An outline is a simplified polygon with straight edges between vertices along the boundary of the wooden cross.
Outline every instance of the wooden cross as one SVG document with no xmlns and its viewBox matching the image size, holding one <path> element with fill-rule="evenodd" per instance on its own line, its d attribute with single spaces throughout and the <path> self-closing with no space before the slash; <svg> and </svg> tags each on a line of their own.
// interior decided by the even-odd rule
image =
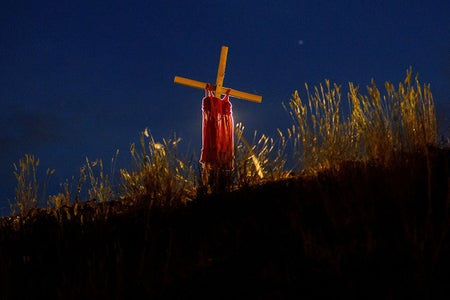
<svg viewBox="0 0 450 300">
<path fill-rule="evenodd" d="M 261 103 L 262 101 L 262 96 L 257 95 L 240 91 L 233 89 L 223 87 L 223 83 L 225 74 L 226 63 L 228 51 L 228 47 L 222 45 L 221 52 L 216 81 L 216 85 L 210 85 L 215 92 L 215 97 L 219 98 L 229 90 L 229 95 L 233 97 L 254 102 Z M 206 90 L 208 84 L 207 83 L 178 76 L 175 76 L 174 81 L 176 83 L 200 89 Z"/>
</svg>

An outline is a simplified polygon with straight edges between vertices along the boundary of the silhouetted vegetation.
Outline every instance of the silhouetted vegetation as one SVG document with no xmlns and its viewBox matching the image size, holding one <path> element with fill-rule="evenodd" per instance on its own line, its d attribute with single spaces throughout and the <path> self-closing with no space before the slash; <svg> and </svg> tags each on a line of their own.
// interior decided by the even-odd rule
<svg viewBox="0 0 450 300">
<path fill-rule="evenodd" d="M 101 160 L 92 161 L 87 158 L 77 182 L 63 182 L 61 194 L 41 197 L 47 204 L 39 205 L 40 190 L 46 187 L 35 178 L 39 160 L 27 154 L 14 169 L 17 183 L 15 202 L 11 203 L 12 215 L 0 220 L 0 292 L 2 299 L 49 297 L 63 299 L 188 299 L 197 297 L 255 299 L 274 299 L 323 297 L 362 299 L 412 298 L 431 299 L 443 294 L 449 296 L 450 262 L 449 212 L 450 198 L 450 148 L 439 144 L 433 100 L 429 85 L 421 85 L 409 68 L 404 82 L 395 87 L 390 83 L 385 83 L 386 95 L 381 94 L 374 82 L 367 88 L 368 96 L 361 95 L 357 86 L 349 84 L 349 113 L 347 117 L 341 112 L 341 87 L 328 81 L 310 91 L 306 85 L 307 101 L 302 101 L 297 90 L 286 107 L 294 123 L 285 133 L 280 129 L 277 139 L 255 134 L 251 143 L 244 138 L 244 125 L 236 124 L 235 165 L 230 183 L 212 182 L 205 186 L 195 159 L 180 158 L 177 148 L 180 139 L 175 136 L 158 143 L 146 129 L 142 134 L 138 149 L 133 144 L 130 150 L 134 165 L 120 171 L 119 186 L 113 186 L 112 177 L 105 172 Z M 87 189 L 88 199 L 81 200 L 81 189 Z"/>
</svg>

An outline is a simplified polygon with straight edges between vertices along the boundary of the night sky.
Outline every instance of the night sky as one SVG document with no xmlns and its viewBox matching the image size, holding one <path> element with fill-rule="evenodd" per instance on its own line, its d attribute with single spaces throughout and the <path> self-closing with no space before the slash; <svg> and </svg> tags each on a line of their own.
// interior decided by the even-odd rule
<svg viewBox="0 0 450 300">
<path fill-rule="evenodd" d="M 107 167 L 118 149 L 117 168 L 129 166 L 131 143 L 139 143 L 140 132 L 147 128 L 156 140 L 169 139 L 175 134 L 182 138 L 180 152 L 199 155 L 201 144 L 201 101 L 204 91 L 173 83 L 173 77 L 177 75 L 211 83 L 215 82 L 221 46 L 229 46 L 224 86 L 263 96 L 261 104 L 231 98 L 235 121 L 244 123 L 246 136 L 251 139 L 255 130 L 275 138 L 277 129 L 284 130 L 292 124 L 281 103 L 287 103 L 295 90 L 304 91 L 304 83 L 314 87 L 326 79 L 343 86 L 343 104 L 347 103 L 345 89 L 350 81 L 364 88 L 373 78 L 381 89 L 388 80 L 396 85 L 404 79 L 407 70 L 411 65 L 422 83 L 430 83 L 442 132 L 448 136 L 450 81 L 450 1 L 365 1 L 300 1 L 296 0 L 244 1 L 29 1 L 2 0 L 0 12 L 0 175 L 2 182 L 0 190 L 0 215 L 9 213 L 8 199 L 13 200 L 15 183 L 12 166 L 27 153 L 40 158 L 40 170 L 56 169 L 48 194 L 60 193 L 59 183 L 77 176 L 87 156 L 89 160 L 102 159 Z"/>
</svg>

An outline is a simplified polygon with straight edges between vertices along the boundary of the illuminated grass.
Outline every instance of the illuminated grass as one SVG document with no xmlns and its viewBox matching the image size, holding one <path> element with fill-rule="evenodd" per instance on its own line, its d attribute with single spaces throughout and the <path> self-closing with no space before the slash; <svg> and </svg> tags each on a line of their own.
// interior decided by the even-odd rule
<svg viewBox="0 0 450 300">
<path fill-rule="evenodd" d="M 416 77 L 412 80 L 412 67 L 406 73 L 406 79 L 396 87 L 392 83 L 386 82 L 384 96 L 373 80 L 366 89 L 367 95 L 361 92 L 359 87 L 349 82 L 348 101 L 349 112 L 345 115 L 341 106 L 341 87 L 325 79 L 325 83 L 311 89 L 305 83 L 306 101 L 301 100 L 299 92 L 295 91 L 286 108 L 292 120 L 292 125 L 285 134 L 279 129 L 277 139 L 255 132 L 250 143 L 245 137 L 243 123 L 235 125 L 235 155 L 234 170 L 225 174 L 217 174 L 208 183 L 203 181 L 198 161 L 192 157 L 188 159 L 179 157 L 178 148 L 181 138 L 175 137 L 157 142 L 147 129 L 142 132 L 138 149 L 133 143 L 130 150 L 133 164 L 130 169 L 120 169 L 119 186 L 113 186 L 113 169 L 110 175 L 104 173 L 102 160 L 90 161 L 87 157 L 74 192 L 68 182 L 61 185 L 63 192 L 43 199 L 49 208 L 61 209 L 66 206 L 88 200 L 104 203 L 117 200 L 133 205 L 140 201 L 151 207 L 173 208 L 183 206 L 192 201 L 199 195 L 228 191 L 290 177 L 296 174 L 317 174 L 320 170 L 337 169 L 347 162 L 375 162 L 387 166 L 394 162 L 397 154 L 415 152 L 426 152 L 428 146 L 437 146 L 437 124 L 433 99 L 429 85 L 422 85 Z M 15 204 L 10 205 L 13 215 L 26 213 L 38 207 L 38 181 L 35 174 L 40 160 L 27 154 L 14 168 L 17 181 Z M 88 183 L 87 199 L 80 199 L 83 186 Z M 48 169 L 47 179 L 55 171 Z M 110 163 L 115 165 L 114 157 Z"/>
<path fill-rule="evenodd" d="M 303 170 L 320 169 L 329 168 L 343 161 L 357 159 L 358 154 L 355 150 L 355 145 L 357 142 L 355 138 L 356 133 L 353 124 L 347 120 L 342 121 L 343 118 L 340 110 L 341 96 L 340 87 L 334 83 L 333 87 L 327 79 L 324 86 L 315 87 L 313 93 L 311 93 L 307 84 L 305 85 L 307 93 L 307 102 L 304 104 L 296 90 L 292 98 L 289 103 L 289 112 L 293 121 L 292 127 L 288 129 L 287 134 L 290 140 L 292 140 L 294 159 L 297 165 Z"/>
<path fill-rule="evenodd" d="M 428 85 L 411 84 L 411 69 L 397 89 L 391 83 L 385 83 L 386 93 L 384 97 L 373 81 L 364 94 L 350 82 L 348 95 L 349 109 L 347 116 L 341 108 L 341 87 L 328 81 L 312 90 L 306 85 L 307 101 L 303 102 L 297 91 L 288 105 L 293 124 L 284 135 L 280 129 L 277 140 L 256 132 L 247 141 L 242 123 L 235 126 L 235 166 L 225 193 L 221 182 L 209 182 L 220 186 L 204 187 L 196 158 L 186 159 L 178 155 L 179 137 L 156 141 L 147 129 L 141 134 L 139 147 L 131 146 L 130 153 L 134 164 L 120 170 L 119 186 L 114 186 L 113 173 L 106 175 L 101 160 L 92 161 L 87 158 L 78 178 L 61 184 L 62 192 L 49 198 L 48 209 L 38 209 L 38 194 L 42 193 L 37 174 L 39 160 L 27 155 L 16 165 L 14 174 L 18 182 L 13 216 L 0 219 L 0 255 L 0 298 L 20 298 L 53 292 L 63 299 L 98 298 L 124 298 L 131 290 L 134 297 L 147 299 L 173 293 L 168 299 L 183 298 L 196 292 L 213 295 L 218 291 L 230 298 L 245 290 L 256 298 L 269 298 L 266 287 L 276 298 L 302 298 L 307 290 L 322 298 L 344 298 L 353 293 L 366 295 L 369 290 L 375 298 L 384 299 L 398 295 L 412 297 L 434 291 L 448 291 L 450 235 L 447 228 L 450 223 L 449 149 L 438 149 L 433 99 Z M 297 297 L 286 297 L 292 291 Z"/>
<path fill-rule="evenodd" d="M 427 146 L 437 145 L 437 125 L 433 98 L 429 85 L 421 85 L 416 77 L 414 86 L 411 79 L 412 75 L 412 69 L 408 69 L 405 80 L 396 89 L 392 83 L 385 82 L 386 95 L 382 96 L 374 81 L 367 88 L 368 95 L 360 94 L 359 87 L 350 82 L 348 96 L 350 111 L 349 115 L 346 119 L 341 112 L 341 87 L 326 80 L 324 86 L 315 87 L 312 94 L 306 84 L 307 99 L 303 102 L 296 90 L 293 97 L 290 101 L 288 109 L 293 121 L 293 125 L 288 131 L 288 136 L 293 142 L 293 152 L 303 170 L 316 171 L 329 168 L 338 168 L 343 162 L 356 160 L 365 161 L 373 160 L 383 164 L 389 164 L 396 153 L 407 152 L 424 151 Z"/>
<path fill-rule="evenodd" d="M 126 198 L 131 200 L 144 198 L 150 206 L 156 205 L 162 207 L 175 207 L 183 205 L 192 200 L 195 195 L 195 187 L 196 181 L 195 170 L 192 164 L 187 163 L 183 160 L 178 158 L 177 146 L 181 139 L 174 136 L 174 139 L 164 139 L 162 143 L 156 142 L 146 129 L 141 135 L 140 146 L 140 152 L 137 151 L 133 143 L 130 150 L 134 163 L 134 169 L 130 171 L 121 168 L 120 173 L 122 180 L 122 195 Z"/>
<path fill-rule="evenodd" d="M 99 159 L 92 162 L 86 157 L 86 163 L 81 172 L 82 174 L 82 178 L 86 177 L 89 179 L 90 187 L 88 193 L 90 199 L 94 199 L 99 202 L 105 202 L 109 201 L 113 199 L 115 195 L 111 183 L 111 179 L 114 175 L 115 158 L 113 158 L 111 162 L 113 167 L 110 175 L 104 173 L 103 164 L 103 160 Z M 116 158 L 119 153 L 118 149 L 116 152 Z M 94 168 L 98 168 L 98 172 L 94 171 Z M 82 173 L 87 172 L 87 175 Z"/>
<path fill-rule="evenodd" d="M 24 158 L 20 159 L 18 164 L 14 164 L 14 173 L 17 183 L 15 190 L 15 203 L 11 203 L 10 207 L 12 214 L 20 214 L 25 215 L 37 208 L 39 199 L 39 182 L 37 178 L 37 173 L 40 162 L 34 155 L 25 154 Z M 50 177 L 56 170 L 47 169 L 46 174 L 46 179 L 41 186 L 44 195 Z"/>
<path fill-rule="evenodd" d="M 259 138 L 256 131 L 250 144 L 244 137 L 244 124 L 238 123 L 235 127 L 236 140 L 235 145 L 235 166 L 234 173 L 236 189 L 245 186 L 252 185 L 288 177 L 290 172 L 285 169 L 287 160 L 285 151 L 287 146 L 285 138 L 279 130 L 279 139 L 275 140 L 262 133 Z"/>
</svg>

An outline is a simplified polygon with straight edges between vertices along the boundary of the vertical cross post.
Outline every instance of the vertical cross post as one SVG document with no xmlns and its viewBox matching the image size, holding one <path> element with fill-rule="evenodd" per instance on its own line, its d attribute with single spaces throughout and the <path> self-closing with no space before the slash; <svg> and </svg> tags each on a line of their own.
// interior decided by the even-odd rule
<svg viewBox="0 0 450 300">
<path fill-rule="evenodd" d="M 228 51 L 228 47 L 222 45 L 220 57 L 217 74 L 216 83 L 215 94 L 217 98 L 221 98 L 223 84 L 225 73 L 226 63 Z"/>
</svg>

